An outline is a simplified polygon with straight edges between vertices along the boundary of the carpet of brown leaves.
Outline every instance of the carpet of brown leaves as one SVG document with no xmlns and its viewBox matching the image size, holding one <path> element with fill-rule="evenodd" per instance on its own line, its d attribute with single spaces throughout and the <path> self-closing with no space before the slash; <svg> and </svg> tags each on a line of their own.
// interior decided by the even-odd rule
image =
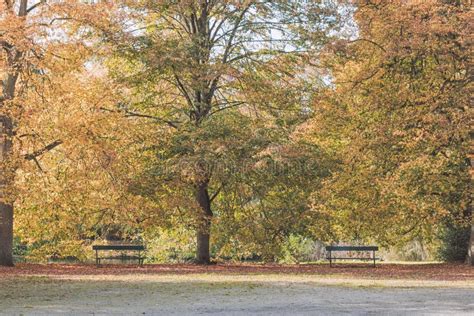
<svg viewBox="0 0 474 316">
<path fill-rule="evenodd" d="M 474 280 L 474 267 L 461 264 L 379 264 L 374 268 L 369 265 L 342 264 L 331 268 L 325 264 L 280 265 L 272 264 L 218 264 L 205 266 L 189 264 L 153 264 L 140 266 L 132 265 L 106 265 L 99 267 L 89 264 L 19 264 L 14 267 L 0 267 L 0 278 L 11 276 L 46 275 L 116 275 L 149 274 L 163 275 L 170 274 L 237 274 L 289 274 L 335 275 L 351 278 L 384 279 L 440 280 L 446 281 L 469 280 Z"/>
</svg>

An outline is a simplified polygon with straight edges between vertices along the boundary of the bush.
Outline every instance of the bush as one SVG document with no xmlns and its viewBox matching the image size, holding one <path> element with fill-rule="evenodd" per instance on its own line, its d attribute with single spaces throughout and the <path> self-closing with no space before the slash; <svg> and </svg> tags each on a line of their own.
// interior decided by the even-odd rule
<svg viewBox="0 0 474 316">
<path fill-rule="evenodd" d="M 147 257 L 145 261 L 147 263 L 181 263 L 193 261 L 195 257 L 195 240 L 193 232 L 181 228 L 177 228 L 171 230 L 156 228 L 144 235 L 145 242 L 147 249 Z"/>
<path fill-rule="evenodd" d="M 470 227 L 462 226 L 456 223 L 451 222 L 447 222 L 441 230 L 439 234 L 440 245 L 437 252 L 437 259 L 447 262 L 464 262 L 467 256 L 469 243 L 470 233 Z"/>
<path fill-rule="evenodd" d="M 279 258 L 279 263 L 291 263 L 310 262 L 319 260 L 323 257 L 322 254 L 322 250 L 324 249 L 324 245 L 317 241 L 298 235 L 291 234 L 287 239 L 285 243 L 282 245 L 281 254 Z"/>
<path fill-rule="evenodd" d="M 28 250 L 27 245 L 20 240 L 20 238 L 16 237 L 15 237 L 13 241 L 13 254 L 15 262 L 24 262 L 26 257 L 28 256 Z"/>
</svg>

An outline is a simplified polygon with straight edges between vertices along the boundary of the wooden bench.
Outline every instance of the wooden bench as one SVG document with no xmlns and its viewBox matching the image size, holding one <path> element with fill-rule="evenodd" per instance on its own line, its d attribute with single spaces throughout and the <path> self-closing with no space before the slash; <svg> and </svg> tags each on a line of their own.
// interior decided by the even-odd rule
<svg viewBox="0 0 474 316">
<path fill-rule="evenodd" d="M 373 261 L 373 265 L 375 268 L 376 260 L 380 260 L 380 258 L 376 258 L 375 252 L 380 249 L 376 246 L 326 246 L 327 255 L 327 259 L 330 263 L 331 268 L 332 266 L 332 262 L 336 260 L 356 260 L 369 261 Z M 369 256 L 370 257 L 334 257 L 332 252 L 353 252 L 351 251 L 360 252 L 369 252 Z"/>
<path fill-rule="evenodd" d="M 141 255 L 145 248 L 143 245 L 94 245 L 93 248 L 96 254 L 96 265 L 99 266 L 101 260 L 120 260 L 123 262 L 126 260 L 138 260 L 138 265 L 143 265 L 144 257 Z M 122 254 L 118 256 L 99 257 L 99 251 L 118 251 Z M 132 256 L 125 254 L 132 251 L 138 252 L 138 255 Z"/>
</svg>

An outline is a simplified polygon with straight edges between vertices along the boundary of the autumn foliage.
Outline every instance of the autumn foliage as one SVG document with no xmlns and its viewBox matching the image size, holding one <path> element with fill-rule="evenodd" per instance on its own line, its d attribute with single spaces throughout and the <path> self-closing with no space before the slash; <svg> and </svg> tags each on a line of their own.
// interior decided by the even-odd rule
<svg viewBox="0 0 474 316">
<path fill-rule="evenodd" d="M 320 243 L 376 243 L 386 247 L 402 246 L 415 240 L 434 249 L 439 243 L 439 233 L 451 225 L 467 229 L 472 223 L 470 188 L 470 95 L 472 91 L 471 50 L 472 13 L 466 1 L 210 1 L 47 1 L 0 1 L 0 73 L 3 88 L 0 100 L 0 265 L 12 265 L 13 241 L 28 248 L 29 259 L 73 256 L 83 260 L 88 259 L 91 243 L 115 240 L 150 244 L 149 261 L 187 260 L 193 257 L 200 263 L 209 263 L 212 258 L 276 261 L 288 258 L 298 262 L 296 253 Z"/>
</svg>

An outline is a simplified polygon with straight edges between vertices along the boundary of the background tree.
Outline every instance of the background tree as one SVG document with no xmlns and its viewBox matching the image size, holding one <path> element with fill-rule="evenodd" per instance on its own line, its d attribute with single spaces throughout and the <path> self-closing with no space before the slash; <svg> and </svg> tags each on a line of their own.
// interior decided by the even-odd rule
<svg viewBox="0 0 474 316">
<path fill-rule="evenodd" d="M 355 38 L 339 42 L 329 54 L 328 61 L 332 67 L 335 89 L 330 89 L 315 107 L 317 114 L 312 126 L 314 141 L 339 157 L 341 164 L 322 190 L 315 194 L 314 213 L 324 225 L 315 227 L 315 233 L 329 240 L 373 240 L 388 245 L 409 240 L 416 236 L 433 237 L 437 229 L 447 220 L 466 226 L 471 218 L 468 206 L 470 202 L 469 189 L 470 181 L 467 155 L 469 150 L 469 91 L 473 88 L 470 66 L 469 20 L 473 18 L 469 6 L 461 1 L 394 1 L 386 2 L 354 1 L 358 33 Z"/>
</svg>

